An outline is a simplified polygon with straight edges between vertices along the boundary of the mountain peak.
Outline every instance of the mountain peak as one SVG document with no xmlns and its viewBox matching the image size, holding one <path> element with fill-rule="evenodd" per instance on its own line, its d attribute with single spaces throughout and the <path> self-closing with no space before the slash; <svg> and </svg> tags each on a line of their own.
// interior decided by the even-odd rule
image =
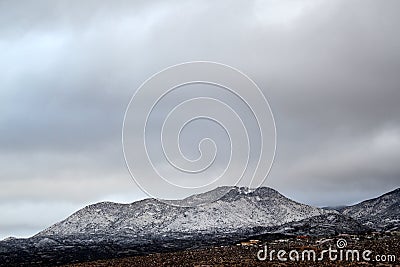
<svg viewBox="0 0 400 267">
<path fill-rule="evenodd" d="M 161 200 L 165 203 L 177 206 L 186 207 L 191 207 L 203 205 L 213 202 L 218 201 L 230 201 L 239 199 L 243 197 L 258 196 L 263 198 L 274 197 L 283 197 L 280 193 L 273 189 L 268 187 L 261 187 L 253 189 L 247 187 L 233 186 L 221 186 L 207 192 L 193 195 L 183 199 L 179 200 Z"/>
<path fill-rule="evenodd" d="M 83 256 L 82 248 L 94 249 L 88 258 L 94 255 L 110 255 L 110 247 L 115 245 L 115 255 L 120 256 L 121 247 L 128 251 L 137 253 L 169 249 L 175 247 L 198 248 L 199 244 L 213 245 L 235 240 L 235 242 L 249 236 L 268 234 L 311 235 L 335 235 L 339 233 L 363 233 L 372 229 L 383 230 L 398 230 L 400 192 L 399 188 L 381 196 L 344 209 L 339 212 L 329 211 L 292 201 L 271 188 L 265 187 L 254 189 L 243 187 L 220 187 L 208 192 L 191 196 L 180 201 L 184 204 L 191 204 L 197 201 L 203 201 L 203 205 L 190 207 L 170 205 L 164 201 L 150 198 L 127 204 L 121 204 L 110 202 L 102 202 L 90 205 L 76 212 L 64 220 L 51 226 L 34 236 L 25 240 L 17 239 L 2 240 L 2 255 L 18 258 L 25 253 L 28 247 L 34 251 L 41 251 L 40 257 L 49 253 L 58 260 L 58 254 L 51 254 L 56 251 L 64 255 L 76 253 Z M 222 193 L 226 193 L 222 198 L 215 200 Z"/>
<path fill-rule="evenodd" d="M 76 212 L 63 221 L 52 226 L 38 234 L 40 236 L 90 234 L 115 235 L 151 235 L 181 232 L 207 232 L 211 231 L 230 232 L 240 229 L 251 229 L 257 226 L 272 226 L 303 219 L 313 216 L 329 213 L 328 211 L 295 202 L 283 196 L 276 191 L 267 187 L 258 188 L 252 190 L 246 187 L 219 187 L 211 191 L 175 201 L 161 201 L 154 199 L 147 199 L 128 204 L 121 204 L 110 202 L 102 202 L 88 206 Z M 198 206 L 192 203 L 203 203 Z M 224 196 L 219 198 L 220 194 Z"/>
<path fill-rule="evenodd" d="M 247 198 L 257 197 L 257 199 L 261 199 L 265 200 L 277 198 L 281 199 L 286 198 L 277 191 L 271 188 L 267 187 L 261 187 L 254 189 L 253 189 L 246 187 L 232 187 L 230 191 L 225 194 L 220 200 L 223 201 L 231 202 L 239 199 L 244 197 Z"/>
</svg>

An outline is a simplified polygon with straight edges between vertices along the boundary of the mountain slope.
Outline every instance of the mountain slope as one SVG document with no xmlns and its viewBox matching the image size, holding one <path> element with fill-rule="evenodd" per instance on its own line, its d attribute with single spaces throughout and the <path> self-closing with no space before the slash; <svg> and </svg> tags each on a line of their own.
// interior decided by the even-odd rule
<svg viewBox="0 0 400 267">
<path fill-rule="evenodd" d="M 384 230 L 399 229 L 400 221 L 400 187 L 394 190 L 376 198 L 364 201 L 358 204 L 344 208 L 339 210 L 342 214 L 349 216 L 357 220 L 367 226 L 373 228 L 377 230 Z"/>
<path fill-rule="evenodd" d="M 181 250 L 190 248 L 194 249 L 211 246 L 229 245 L 252 236 L 300 235 L 331 236 L 340 233 L 362 233 L 370 231 L 370 227 L 376 229 L 393 229 L 399 225 L 399 189 L 372 200 L 365 201 L 353 206 L 340 209 L 341 214 L 335 210 L 326 210 L 298 203 L 285 197 L 273 189 L 264 187 L 253 190 L 236 187 L 225 187 L 169 203 L 190 206 L 194 203 L 208 203 L 197 207 L 186 207 L 170 205 L 154 199 L 147 199 L 129 204 L 105 202 L 90 205 L 76 212 L 64 220 L 53 225 L 28 239 L 12 239 L 0 241 L 0 266 L 29 266 L 58 265 L 72 262 L 111 258 Z M 217 201 L 209 202 L 221 190 L 230 191 Z"/>
<path fill-rule="evenodd" d="M 331 213 L 322 209 L 295 202 L 287 198 L 270 188 L 259 188 L 253 191 L 244 188 L 232 187 L 228 193 L 217 201 L 195 207 L 184 207 L 174 206 L 152 199 L 148 199 L 130 204 L 121 204 L 106 202 L 99 203 L 85 207 L 61 222 L 56 224 L 41 232 L 37 236 L 92 234 L 105 234 L 114 235 L 118 234 L 136 236 L 175 233 L 194 233 L 203 232 L 207 233 L 224 232 L 228 233 L 235 232 L 239 229 L 250 229 L 257 226 L 266 227 L 274 226 L 315 216 Z M 201 196 L 202 200 L 207 198 L 207 192 Z M 187 199 L 185 201 L 192 201 Z"/>
<path fill-rule="evenodd" d="M 371 231 L 371 229 L 363 225 L 354 219 L 350 217 L 344 215 L 338 214 L 324 214 L 322 215 L 316 216 L 299 221 L 294 222 L 290 222 L 279 226 L 272 227 L 269 229 L 269 233 L 281 233 L 293 235 L 324 236 L 331 236 L 339 234 L 358 234 L 367 232 Z"/>
</svg>

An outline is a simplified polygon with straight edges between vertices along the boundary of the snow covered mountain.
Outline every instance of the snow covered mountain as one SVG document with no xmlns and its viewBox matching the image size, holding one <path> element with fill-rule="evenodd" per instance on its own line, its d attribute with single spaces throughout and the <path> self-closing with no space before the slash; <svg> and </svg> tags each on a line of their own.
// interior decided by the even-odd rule
<svg viewBox="0 0 400 267">
<path fill-rule="evenodd" d="M 377 230 L 392 230 L 399 229 L 400 223 L 400 188 L 398 188 L 381 196 L 373 199 L 367 200 L 355 205 L 339 209 L 342 214 L 349 216 L 357 220 L 367 226 Z"/>
<path fill-rule="evenodd" d="M 344 233 L 349 234 L 359 234 L 372 231 L 371 229 L 352 218 L 344 215 L 338 214 L 324 214 L 322 215 L 316 216 L 299 221 L 292 222 L 286 223 L 282 225 L 269 228 L 269 233 L 280 233 L 288 235 L 293 235 L 300 236 L 298 235 L 317 236 L 332 236 Z"/>
<path fill-rule="evenodd" d="M 129 204 L 105 202 L 90 205 L 76 212 L 64 220 L 49 227 L 31 238 L 23 239 L 9 239 L 0 241 L 0 266 L 28 266 L 59 265 L 67 263 L 154 253 L 232 244 L 244 239 L 257 236 L 296 235 L 331 236 L 340 233 L 364 233 L 373 230 L 394 230 L 399 228 L 399 210 L 400 188 L 377 198 L 365 201 L 353 206 L 331 210 L 321 209 L 292 201 L 271 188 L 264 187 L 253 190 L 246 188 L 233 187 L 229 188 L 225 187 L 177 201 L 170 201 L 172 205 L 153 199 L 147 199 Z M 208 199 L 215 199 L 215 194 L 228 188 L 228 193 L 218 200 L 208 203 Z M 192 205 L 199 202 L 208 204 L 194 207 Z"/>
<path fill-rule="evenodd" d="M 285 197 L 273 189 L 264 187 L 251 191 L 246 188 L 232 187 L 230 191 L 219 200 L 196 207 L 183 207 L 170 205 L 153 199 L 148 199 L 128 204 L 120 204 L 108 202 L 103 202 L 88 206 L 76 212 L 66 219 L 41 232 L 36 236 L 66 236 L 82 234 L 96 234 L 136 236 L 175 233 L 213 233 L 217 232 L 230 233 L 245 229 L 251 229 L 255 227 L 269 227 L 333 212 L 295 202 Z M 210 191 L 199 196 L 195 196 L 182 200 L 180 204 L 192 203 L 194 198 L 206 199 L 216 192 Z"/>
</svg>

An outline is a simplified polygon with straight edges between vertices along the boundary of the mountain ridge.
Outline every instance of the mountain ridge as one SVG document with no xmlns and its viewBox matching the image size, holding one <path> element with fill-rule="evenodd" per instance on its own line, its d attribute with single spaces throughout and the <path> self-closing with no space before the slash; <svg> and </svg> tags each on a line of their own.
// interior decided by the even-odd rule
<svg viewBox="0 0 400 267">
<path fill-rule="evenodd" d="M 160 233 L 175 232 L 192 232 L 213 230 L 218 231 L 233 232 L 240 228 L 251 228 L 257 226 L 269 227 L 314 216 L 332 212 L 293 201 L 273 189 L 265 187 L 253 190 L 243 187 L 232 187 L 226 194 L 216 201 L 193 207 L 184 207 L 168 204 L 163 201 L 152 198 L 142 200 L 128 204 L 122 204 L 111 202 L 102 202 L 86 206 L 62 221 L 53 225 L 37 234 L 36 236 L 57 234 L 62 235 L 67 235 L 85 233 L 93 233 L 112 234 L 118 232 L 126 234 L 135 232 L 142 235 L 151 234 L 156 231 Z M 205 196 L 208 192 L 202 195 L 203 200 Z"/>
<path fill-rule="evenodd" d="M 13 238 L 0 241 L 0 266 L 58 265 L 73 262 L 157 253 L 225 245 L 230 245 L 250 237 L 259 236 L 274 238 L 285 236 L 322 236 L 326 237 L 342 234 L 361 234 L 373 231 L 391 231 L 398 230 L 400 219 L 399 205 L 400 197 L 400 188 L 396 189 L 379 197 L 361 202 L 353 206 L 347 207 L 342 212 L 314 207 L 291 200 L 272 188 L 264 187 L 250 190 L 243 187 L 231 187 L 229 192 L 217 200 L 200 206 L 177 206 L 155 199 L 150 198 L 124 204 L 106 201 L 89 205 L 75 212 L 63 220 L 26 239 Z M 192 204 L 199 199 L 204 202 L 208 197 L 213 198 L 217 190 L 189 197 L 177 204 Z"/>
<path fill-rule="evenodd" d="M 376 230 L 384 230 L 399 229 L 400 219 L 400 188 L 398 188 L 383 194 L 377 197 L 363 201 L 354 205 L 343 208 L 338 210 L 341 214 L 351 217 L 363 223 L 363 224 Z"/>
</svg>

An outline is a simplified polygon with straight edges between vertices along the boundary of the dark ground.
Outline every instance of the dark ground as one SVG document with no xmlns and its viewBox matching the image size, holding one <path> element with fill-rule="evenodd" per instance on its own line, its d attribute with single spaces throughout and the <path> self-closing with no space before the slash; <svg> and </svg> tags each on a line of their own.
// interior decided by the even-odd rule
<svg viewBox="0 0 400 267">
<path fill-rule="evenodd" d="M 400 266 L 400 232 L 392 232 L 394 233 L 338 236 L 328 238 L 304 237 L 297 237 L 285 238 L 272 241 L 265 241 L 261 235 L 257 237 L 261 241 L 256 244 L 246 244 L 245 242 L 226 246 L 216 246 L 207 248 L 187 250 L 177 252 L 163 253 L 156 253 L 143 256 L 128 257 L 75 264 L 64 265 L 70 267 L 109 266 L 219 266 Z M 267 244 L 270 252 L 272 249 L 289 251 L 295 249 L 300 252 L 304 250 L 315 250 L 318 258 L 322 250 L 330 248 L 336 249 L 336 243 L 338 239 L 345 239 L 348 245 L 342 250 L 360 250 L 360 259 L 362 251 L 369 249 L 373 252 L 370 256 L 371 262 L 363 261 L 361 258 L 360 261 L 329 261 L 327 253 L 324 261 L 302 261 L 294 262 L 290 261 L 284 262 L 278 261 L 275 254 L 275 260 L 271 262 L 268 258 L 265 262 L 257 260 L 257 252 Z M 378 262 L 373 259 L 377 255 L 395 255 L 395 261 Z"/>
</svg>

